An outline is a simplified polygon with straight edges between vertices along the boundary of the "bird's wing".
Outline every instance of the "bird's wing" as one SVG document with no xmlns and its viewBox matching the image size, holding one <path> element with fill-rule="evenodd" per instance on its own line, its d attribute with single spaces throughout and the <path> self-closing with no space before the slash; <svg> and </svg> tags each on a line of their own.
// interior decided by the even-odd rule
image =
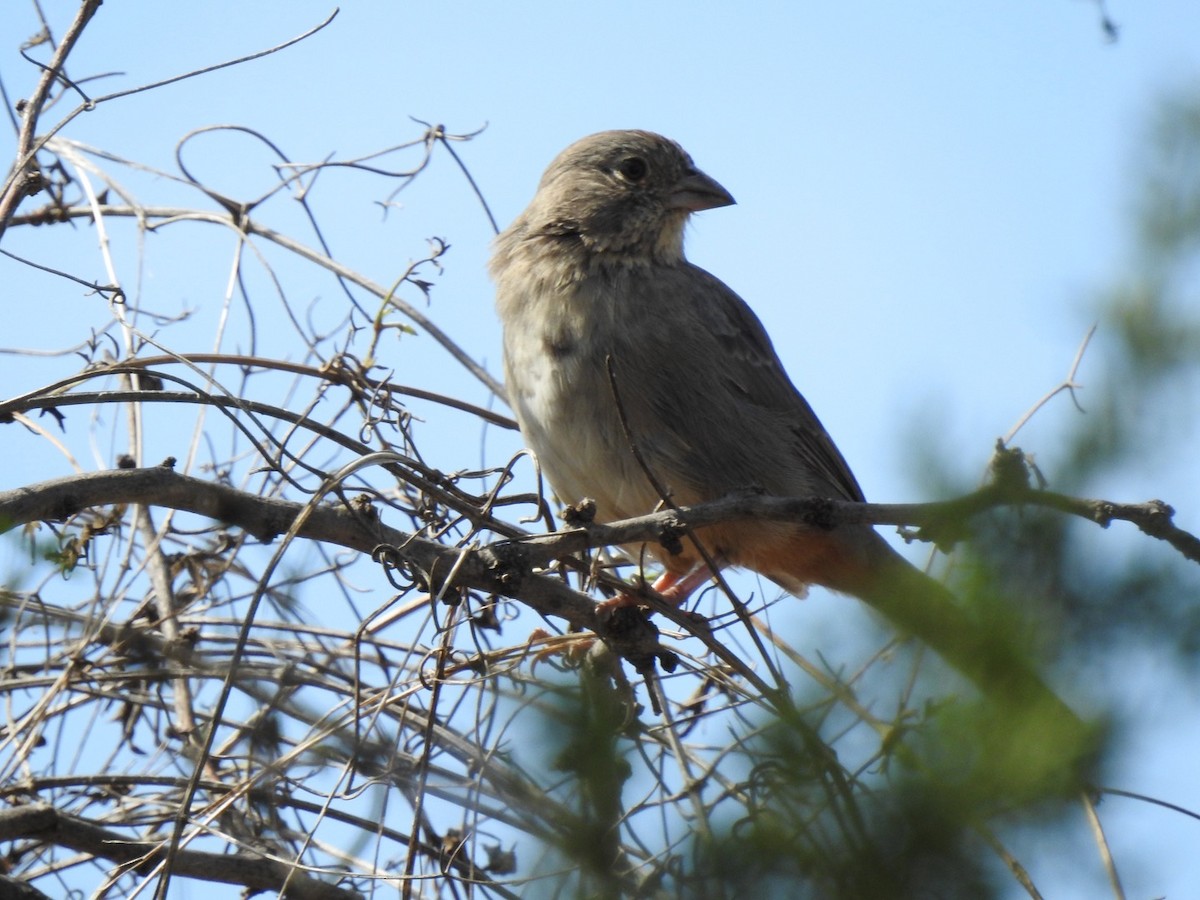
<svg viewBox="0 0 1200 900">
<path fill-rule="evenodd" d="M 747 304 L 726 285 L 700 268 L 684 264 L 650 289 L 651 296 L 634 297 L 639 313 L 628 327 L 640 330 L 627 336 L 640 362 L 637 384 L 654 384 L 654 390 L 639 391 L 633 402 L 651 406 L 659 427 L 673 436 L 672 461 L 680 473 L 693 472 L 711 488 L 713 480 L 724 489 L 755 486 L 775 495 L 816 496 L 862 501 L 864 496 L 847 463 L 809 405 L 789 379 L 762 324 Z"/>
</svg>

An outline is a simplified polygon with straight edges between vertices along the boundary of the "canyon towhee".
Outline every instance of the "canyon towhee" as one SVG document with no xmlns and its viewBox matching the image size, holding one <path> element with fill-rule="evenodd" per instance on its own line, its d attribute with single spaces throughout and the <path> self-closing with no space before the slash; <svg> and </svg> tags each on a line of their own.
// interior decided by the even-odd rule
<svg viewBox="0 0 1200 900">
<path fill-rule="evenodd" d="M 497 289 L 509 400 L 525 438 L 558 496 L 565 503 L 593 497 L 599 522 L 650 513 L 662 499 L 655 482 L 680 506 L 750 490 L 778 496 L 863 501 L 863 494 L 843 457 L 808 404 L 790 381 L 759 319 L 730 288 L 683 257 L 683 232 L 689 214 L 734 203 L 726 189 L 697 168 L 677 143 L 645 131 L 608 131 L 585 138 L 565 149 L 548 167 L 528 208 L 498 237 L 490 267 Z M 694 536 L 718 564 L 752 569 L 797 595 L 812 583 L 857 596 L 922 640 L 984 688 L 1074 719 L 1015 649 L 997 642 L 967 615 L 947 589 L 912 566 L 869 526 L 845 526 L 827 530 L 785 522 L 740 520 L 701 529 Z M 666 568 L 655 587 L 676 602 L 712 574 L 687 538 L 674 555 L 659 545 L 645 548 Z"/>
</svg>

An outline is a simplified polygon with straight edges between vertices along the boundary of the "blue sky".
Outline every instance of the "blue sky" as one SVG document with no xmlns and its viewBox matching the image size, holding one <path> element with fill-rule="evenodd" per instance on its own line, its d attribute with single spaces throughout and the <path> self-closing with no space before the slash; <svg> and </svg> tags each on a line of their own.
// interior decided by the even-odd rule
<svg viewBox="0 0 1200 900">
<path fill-rule="evenodd" d="M 844 452 L 872 500 L 919 500 L 908 440 L 932 427 L 967 482 L 981 476 L 995 439 L 1064 375 L 1093 317 L 1094 297 L 1128 269 L 1128 209 L 1136 186 L 1139 141 L 1161 96 L 1200 84 L 1200 7 L 1192 0 L 1108 5 L 1121 39 L 1106 42 L 1097 7 L 1086 0 L 872 3 L 560 3 L 348 3 L 328 29 L 285 53 L 101 107 L 71 124 L 66 135 L 169 168 L 175 142 L 188 129 L 211 123 L 253 124 L 299 160 L 356 156 L 420 136 L 409 116 L 442 123 L 452 132 L 487 131 L 459 149 L 502 227 L 524 208 L 547 161 L 583 134 L 614 127 L 642 127 L 673 136 L 739 203 L 698 216 L 689 233 L 688 256 L 736 289 L 762 317 L 786 366 Z M 333 7 L 300 0 L 283 3 L 105 4 L 74 59 L 72 72 L 122 71 L 89 87 L 96 93 L 132 86 L 278 43 L 320 21 Z M 445 157 L 401 195 L 385 226 L 333 248 L 347 262 L 385 283 L 436 234 L 452 243 L 430 312 L 473 355 L 499 373 L 499 337 L 485 271 L 490 226 L 461 177 Z M 1200 876 L 1195 856 L 1196 823 L 1111 803 L 1131 896 L 1187 896 Z M 1200 808 L 1195 727 L 1183 734 L 1148 702 L 1147 745 L 1137 749 L 1120 785 Z M 58 346 L 45 316 L 103 321 L 102 305 L 71 287 L 0 262 L 9 296 L 6 346 Z M 199 269 L 185 242 L 165 236 L 144 277 L 158 307 L 204 306 L 209 291 L 221 291 L 228 272 Z M 196 166 L 221 172 L 230 193 L 269 187 L 272 177 L 248 141 L 194 144 Z M 1179 508 L 1181 525 L 1200 531 L 1200 493 L 1185 470 L 1168 469 L 1113 487 L 1114 500 L 1163 496 Z M 343 175 L 316 202 L 334 234 L 340 217 L 363 217 L 380 185 Z M 1078 414 L 1062 399 L 1043 412 L 1021 439 L 1054 480 L 1055 441 Z M 25 14 L 5 16 L 0 71 L 17 97 L 33 77 L 10 50 L 36 27 Z M 35 387 L 63 368 L 0 360 L 5 395 Z M 418 338 L 396 348 L 396 380 L 418 384 L 426 361 L 442 359 Z M 438 372 L 449 392 L 486 404 L 486 391 L 450 365 Z M 37 258 L 51 245 L 33 231 L 8 235 L 5 249 Z M 480 462 L 479 442 L 447 441 L 445 468 Z M 91 277 L 100 277 L 89 234 L 80 228 L 79 251 Z M 491 434 L 487 454 L 505 455 L 515 440 Z M 1073 896 L 1072 873 L 1060 873 L 1060 897 Z M 40 297 L 36 306 L 13 301 L 17 291 Z M 1101 382 L 1085 360 L 1080 380 Z"/>
<path fill-rule="evenodd" d="M 410 114 L 464 133 L 489 124 L 481 141 L 460 148 L 502 225 L 520 212 L 546 162 L 572 139 L 606 127 L 644 127 L 671 135 L 738 198 L 739 206 L 699 216 L 690 234 L 689 255 L 747 297 L 768 326 L 786 364 L 847 453 L 872 496 L 884 498 L 905 467 L 894 438 L 916 408 L 951 408 L 946 424 L 982 466 L 994 437 L 1064 372 L 1089 321 L 1084 311 L 1091 291 L 1122 269 L 1122 229 L 1136 135 L 1159 92 L 1185 84 L 1200 14 L 1184 2 L 1113 13 L 1123 28 L 1119 44 L 1105 43 L 1092 3 L 1066 0 L 1047 4 L 880 4 L 840 9 L 777 3 L 737 17 L 723 4 L 533 4 L 351 5 L 325 32 L 287 53 L 128 100 L 79 122 L 77 133 L 108 148 L 158 152 L 165 166 L 177 135 L 201 122 L 254 123 L 298 159 L 356 155 L 417 136 Z M 329 7 L 295 2 L 269 12 L 227 6 L 225 15 L 178 8 L 130 31 L 126 18 L 102 12 L 84 50 L 123 45 L 124 86 L 271 44 L 317 21 Z M 445 234 L 454 244 L 434 309 L 469 310 L 474 328 L 456 335 L 481 358 L 497 356 L 482 272 L 489 231 L 457 175 L 445 160 L 399 198 L 407 207 L 394 226 L 399 242 Z M 153 109 L 155 129 L 128 127 Z"/>
</svg>

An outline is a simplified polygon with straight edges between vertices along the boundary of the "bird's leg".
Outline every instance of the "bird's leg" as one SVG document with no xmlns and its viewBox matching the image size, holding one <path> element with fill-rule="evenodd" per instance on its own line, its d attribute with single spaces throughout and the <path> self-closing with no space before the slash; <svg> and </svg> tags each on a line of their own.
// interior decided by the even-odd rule
<svg viewBox="0 0 1200 900">
<path fill-rule="evenodd" d="M 681 606 L 696 588 L 713 576 L 706 564 L 701 563 L 693 568 L 683 572 L 664 571 L 652 584 L 652 590 L 671 606 Z M 637 593 L 631 590 L 622 592 L 611 598 L 600 602 L 596 608 L 607 610 L 638 605 L 639 599 Z"/>
<path fill-rule="evenodd" d="M 702 584 L 711 578 L 712 574 L 706 564 L 702 563 L 685 573 L 674 573 L 666 570 L 653 584 L 653 589 L 666 601 L 673 606 L 680 606 Z"/>
</svg>

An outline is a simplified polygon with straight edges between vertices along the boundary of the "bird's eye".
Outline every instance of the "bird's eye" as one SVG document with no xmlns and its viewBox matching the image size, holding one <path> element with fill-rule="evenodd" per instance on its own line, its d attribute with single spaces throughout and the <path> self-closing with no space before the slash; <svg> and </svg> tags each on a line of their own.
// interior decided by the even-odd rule
<svg viewBox="0 0 1200 900">
<path fill-rule="evenodd" d="M 644 179 L 648 172 L 648 166 L 645 160 L 640 157 L 634 156 L 623 159 L 617 166 L 617 171 L 623 179 L 631 183 L 636 183 Z"/>
</svg>

